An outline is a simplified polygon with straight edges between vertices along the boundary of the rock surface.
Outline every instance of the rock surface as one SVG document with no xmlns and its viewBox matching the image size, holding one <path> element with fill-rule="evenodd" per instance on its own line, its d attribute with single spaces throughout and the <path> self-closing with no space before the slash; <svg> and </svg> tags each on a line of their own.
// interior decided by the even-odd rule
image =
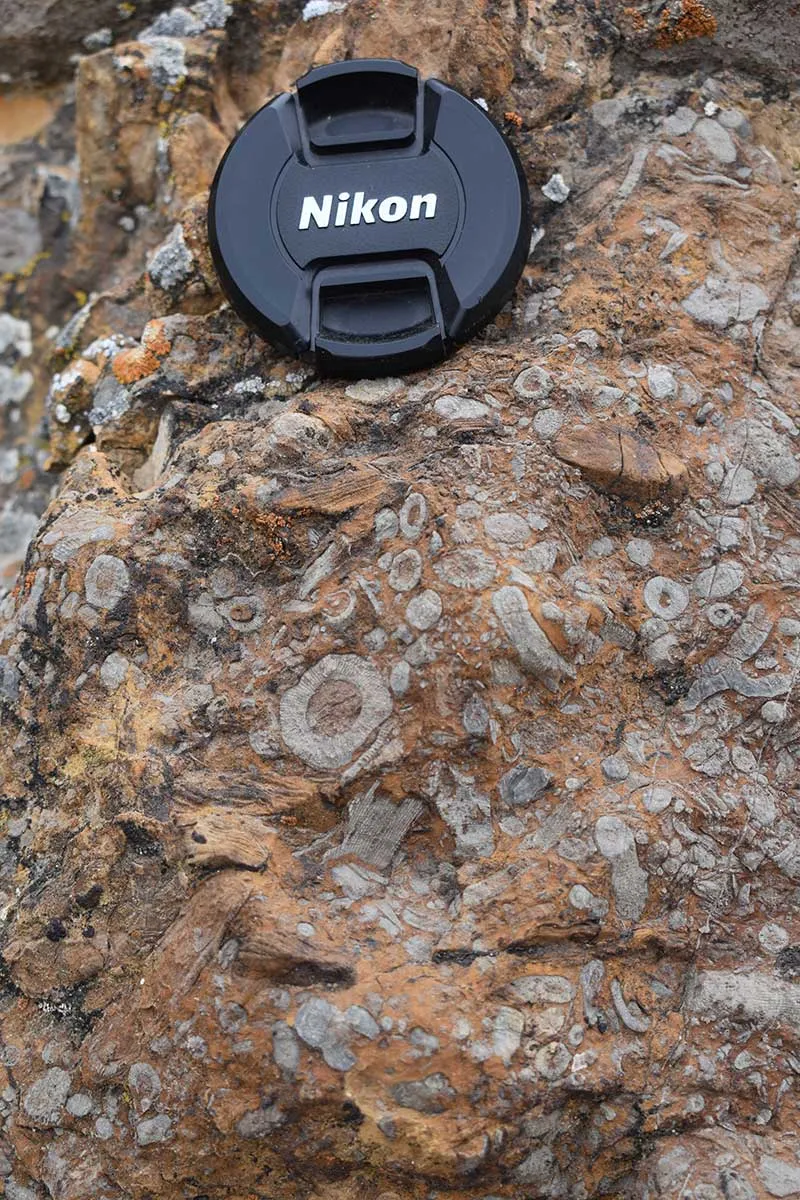
<svg viewBox="0 0 800 1200">
<path fill-rule="evenodd" d="M 0 331 L 0 568 L 0 1181 L 11 1200 L 246 1200 L 526 1200 L 541 1197 L 722 1200 L 800 1195 L 797 1076 L 800 1071 L 800 728 L 795 701 L 800 659 L 798 117 L 795 8 L 719 0 L 597 5 L 386 2 L 199 4 L 158 16 L 141 37 L 81 58 L 73 89 L 10 97 L 16 132 L 4 150 L 0 248 L 8 257 Z M 435 369 L 406 378 L 337 383 L 272 353 L 223 305 L 204 240 L 205 195 L 219 156 L 244 115 L 312 64 L 347 54 L 403 56 L 481 100 L 517 145 L 531 186 L 536 232 L 518 295 L 482 336 Z"/>
</svg>

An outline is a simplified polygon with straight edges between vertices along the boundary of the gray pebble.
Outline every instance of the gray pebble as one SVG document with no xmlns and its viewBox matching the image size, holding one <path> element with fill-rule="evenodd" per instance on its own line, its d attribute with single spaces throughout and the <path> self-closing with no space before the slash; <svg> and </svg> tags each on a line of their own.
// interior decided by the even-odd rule
<svg viewBox="0 0 800 1200">
<path fill-rule="evenodd" d="M 748 282 L 744 283 L 710 274 L 703 284 L 692 292 L 682 303 L 684 310 L 698 322 L 722 329 L 739 322 L 747 324 L 769 307 L 770 301 L 766 292 L 756 284 Z"/>
<path fill-rule="evenodd" d="M 674 398 L 677 394 L 677 383 L 674 375 L 665 365 L 655 364 L 649 367 L 647 374 L 647 383 L 650 394 L 654 399 L 663 400 Z"/>
<path fill-rule="evenodd" d="M 442 614 L 442 602 L 438 592 L 428 589 L 411 599 L 406 608 L 406 619 L 411 626 L 421 631 L 427 630 L 436 625 Z"/>
<path fill-rule="evenodd" d="M 136 1138 L 138 1145 L 143 1146 L 163 1142 L 170 1135 L 172 1123 L 171 1118 L 165 1114 L 161 1114 L 140 1122 L 136 1127 Z"/>
<path fill-rule="evenodd" d="M 606 758 L 602 761 L 601 767 L 603 775 L 610 781 L 621 781 L 627 779 L 630 773 L 630 769 L 626 761 L 621 756 L 613 755 Z"/>
<path fill-rule="evenodd" d="M 689 108 L 681 105 L 663 122 L 663 132 L 669 136 L 684 136 L 692 131 L 698 120 L 698 115 Z"/>
<path fill-rule="evenodd" d="M 653 554 L 653 549 L 651 544 L 647 540 L 639 538 L 634 538 L 629 541 L 626 546 L 626 553 L 630 561 L 643 568 L 649 566 L 652 560 Z"/>
<path fill-rule="evenodd" d="M 392 667 L 390 675 L 390 687 L 393 694 L 397 696 L 401 696 L 405 694 L 410 684 L 411 674 L 411 668 L 408 663 L 404 661 L 400 661 Z"/>
<path fill-rule="evenodd" d="M 394 557 L 389 574 L 389 583 L 393 590 L 403 592 L 413 590 L 420 581 L 422 570 L 422 560 L 420 554 L 414 548 L 408 548 Z"/>
<path fill-rule="evenodd" d="M 511 512 L 500 512 L 487 517 L 484 522 L 484 528 L 488 536 L 497 542 L 513 545 L 522 545 L 531 538 L 531 529 L 527 522 L 520 516 Z"/>
<path fill-rule="evenodd" d="M 471 399 L 457 396 L 442 396 L 434 403 L 434 412 L 443 419 L 451 421 L 462 420 L 476 420 L 488 418 L 491 411 L 487 404 Z"/>
<path fill-rule="evenodd" d="M 514 767 L 503 776 L 499 784 L 500 795 L 504 802 L 514 807 L 531 803 L 537 799 L 550 787 L 553 777 L 548 771 L 540 767 L 528 767 L 519 765 Z"/>
<path fill-rule="evenodd" d="M 514 381 L 513 387 L 517 395 L 524 399 L 537 401 L 545 399 L 552 392 L 553 382 L 551 376 L 544 369 L 537 366 L 531 366 L 522 370 Z"/>
</svg>

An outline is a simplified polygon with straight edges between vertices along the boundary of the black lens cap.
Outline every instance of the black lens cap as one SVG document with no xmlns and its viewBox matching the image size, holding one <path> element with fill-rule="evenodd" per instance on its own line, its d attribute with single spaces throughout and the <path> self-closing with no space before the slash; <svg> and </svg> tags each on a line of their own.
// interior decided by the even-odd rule
<svg viewBox="0 0 800 1200">
<path fill-rule="evenodd" d="M 529 195 L 519 161 L 513 149 L 479 105 L 437 80 L 422 81 L 414 68 L 395 60 L 366 59 L 339 62 L 312 70 L 297 82 L 295 92 L 282 94 L 257 112 L 232 142 L 216 174 L 209 203 L 209 235 L 215 265 L 227 296 L 244 321 L 281 349 L 311 361 L 327 374 L 376 375 L 413 370 L 439 360 L 491 319 L 511 295 L 527 257 L 530 235 Z"/>
</svg>

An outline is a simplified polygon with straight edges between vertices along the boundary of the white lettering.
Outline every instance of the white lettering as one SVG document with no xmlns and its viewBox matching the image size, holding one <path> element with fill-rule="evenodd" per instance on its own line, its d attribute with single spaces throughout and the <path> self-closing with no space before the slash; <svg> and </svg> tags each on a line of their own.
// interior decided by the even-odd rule
<svg viewBox="0 0 800 1200">
<path fill-rule="evenodd" d="M 299 230 L 309 229 L 312 217 L 319 228 L 325 228 L 329 225 L 333 200 L 333 196 L 329 194 L 323 196 L 321 207 L 313 196 L 304 197 L 299 224 Z"/>
<path fill-rule="evenodd" d="M 407 201 L 403 197 L 397 196 L 391 196 L 384 199 L 380 204 L 378 208 L 378 214 L 381 220 L 388 222 L 395 222 L 401 219 L 405 216 L 408 209 Z"/>
<path fill-rule="evenodd" d="M 350 194 L 346 192 L 339 193 L 339 202 L 337 206 L 336 215 L 334 224 L 338 227 L 344 226 L 346 222 L 347 210 L 347 204 Z"/>
<path fill-rule="evenodd" d="M 310 229 L 312 221 L 321 229 L 329 228 L 334 215 L 333 225 L 340 228 L 348 223 L 348 206 L 350 225 L 373 224 L 378 220 L 387 223 L 395 223 L 408 216 L 409 220 L 432 219 L 436 213 L 438 197 L 436 193 L 414 194 L 409 202 L 405 197 L 395 195 L 386 197 L 379 201 L 376 196 L 366 200 L 364 191 L 355 191 L 351 201 L 349 192 L 339 192 L 334 213 L 334 196 L 330 194 L 323 195 L 320 202 L 313 196 L 303 197 L 299 226 L 300 230 Z"/>
<path fill-rule="evenodd" d="M 365 193 L 362 191 L 358 191 L 354 194 L 350 220 L 351 225 L 358 225 L 362 220 L 366 223 L 375 223 L 375 218 L 373 214 L 377 202 L 377 198 L 372 198 L 365 203 Z"/>
<path fill-rule="evenodd" d="M 436 211 L 437 197 L 435 193 L 430 193 L 422 195 L 417 194 L 412 197 L 409 216 L 409 219 L 415 220 L 420 218 L 422 205 L 425 204 L 425 215 L 426 219 L 433 218 Z"/>
</svg>

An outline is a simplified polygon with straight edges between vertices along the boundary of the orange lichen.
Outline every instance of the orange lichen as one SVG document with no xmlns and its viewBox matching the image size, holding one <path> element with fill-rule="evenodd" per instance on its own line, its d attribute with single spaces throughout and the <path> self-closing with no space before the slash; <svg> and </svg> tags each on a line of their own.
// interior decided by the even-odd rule
<svg viewBox="0 0 800 1200">
<path fill-rule="evenodd" d="M 701 37 L 713 37 L 717 30 L 717 22 L 713 13 L 699 0 L 682 0 L 681 13 L 677 21 L 673 23 L 668 10 L 663 13 L 655 44 L 661 49 Z"/>
<path fill-rule="evenodd" d="M 521 128 L 523 124 L 523 119 L 517 112 L 512 110 L 513 111 L 506 111 L 503 115 L 505 120 L 518 128 Z"/>
<path fill-rule="evenodd" d="M 123 350 L 114 358 L 112 366 L 113 372 L 118 381 L 123 384 L 130 384 L 143 378 L 155 371 L 159 364 L 158 359 L 146 348 L 137 346 Z"/>
<path fill-rule="evenodd" d="M 143 331 L 141 339 L 142 345 L 153 354 L 161 358 L 165 357 L 171 349 L 171 341 L 164 330 L 164 321 L 156 319 L 148 322 Z"/>
<path fill-rule="evenodd" d="M 623 11 L 623 17 L 627 19 L 635 31 L 640 32 L 646 30 L 646 22 L 640 11 L 633 7 L 626 7 Z"/>
</svg>

